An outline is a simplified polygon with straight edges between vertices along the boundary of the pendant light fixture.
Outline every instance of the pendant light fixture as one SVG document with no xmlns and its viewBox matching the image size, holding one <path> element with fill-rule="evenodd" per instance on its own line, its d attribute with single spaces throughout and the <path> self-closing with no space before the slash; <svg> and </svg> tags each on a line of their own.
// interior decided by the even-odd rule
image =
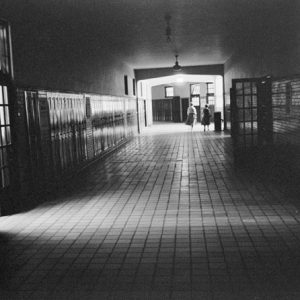
<svg viewBox="0 0 300 300">
<path fill-rule="evenodd" d="M 175 64 L 173 67 L 173 70 L 176 71 L 181 71 L 182 68 L 181 67 L 178 62 L 178 58 L 177 49 L 174 37 L 172 35 L 171 25 L 170 23 L 171 19 L 171 15 L 167 13 L 165 14 L 166 28 L 165 32 L 166 36 L 166 40 L 167 42 L 170 46 L 173 53 L 175 53 L 175 59 L 176 57 Z"/>
<path fill-rule="evenodd" d="M 173 65 L 173 70 L 176 71 L 180 71 L 181 69 L 181 67 L 178 62 L 178 56 L 176 53 L 175 57 L 176 59 L 174 67 Z"/>
</svg>

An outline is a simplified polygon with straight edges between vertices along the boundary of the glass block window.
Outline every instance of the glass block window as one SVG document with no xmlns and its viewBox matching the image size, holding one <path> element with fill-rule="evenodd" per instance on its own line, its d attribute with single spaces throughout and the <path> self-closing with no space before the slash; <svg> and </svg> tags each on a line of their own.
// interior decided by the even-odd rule
<svg viewBox="0 0 300 300">
<path fill-rule="evenodd" d="M 0 189 L 9 186 L 9 178 L 8 155 L 9 149 L 11 146 L 11 137 L 9 109 L 8 100 L 8 96 L 7 87 L 3 85 L 0 85 Z"/>
</svg>

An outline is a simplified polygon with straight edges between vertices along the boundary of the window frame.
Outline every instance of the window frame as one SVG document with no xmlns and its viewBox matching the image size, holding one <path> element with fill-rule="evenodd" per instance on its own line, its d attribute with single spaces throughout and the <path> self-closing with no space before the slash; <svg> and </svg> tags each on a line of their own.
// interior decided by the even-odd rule
<svg viewBox="0 0 300 300">
<path fill-rule="evenodd" d="M 164 87 L 165 91 L 165 98 L 173 98 L 174 96 L 174 86 L 166 86 Z M 172 90 L 172 95 L 170 96 L 167 91 L 169 91 L 167 90 L 171 88 Z"/>
<path fill-rule="evenodd" d="M 200 96 L 200 90 L 201 88 L 200 83 L 191 83 L 190 86 L 190 94 L 191 98 L 193 96 Z M 193 93 L 193 86 L 199 86 L 199 93 Z"/>
</svg>

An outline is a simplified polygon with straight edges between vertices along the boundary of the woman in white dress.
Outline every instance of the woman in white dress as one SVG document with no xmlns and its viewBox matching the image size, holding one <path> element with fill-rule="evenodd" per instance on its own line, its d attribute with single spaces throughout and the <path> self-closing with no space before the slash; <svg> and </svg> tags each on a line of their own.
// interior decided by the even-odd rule
<svg viewBox="0 0 300 300">
<path fill-rule="evenodd" d="M 191 125 L 191 130 L 192 130 L 194 125 L 195 125 L 197 118 L 197 112 L 195 107 L 194 107 L 192 102 L 191 101 L 190 105 L 187 110 L 187 118 L 186 123 L 187 125 Z"/>
</svg>

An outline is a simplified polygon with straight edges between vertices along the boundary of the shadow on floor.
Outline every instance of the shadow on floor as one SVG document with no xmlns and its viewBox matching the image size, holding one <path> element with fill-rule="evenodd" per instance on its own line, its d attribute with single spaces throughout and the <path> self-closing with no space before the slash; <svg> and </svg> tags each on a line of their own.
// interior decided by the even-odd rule
<svg viewBox="0 0 300 300">
<path fill-rule="evenodd" d="M 242 170 L 257 177 L 259 179 L 272 186 L 273 185 L 287 196 L 296 197 L 300 194 L 300 157 L 299 155 L 300 151 L 299 147 L 281 145 L 279 146 L 257 148 L 253 148 L 246 151 L 245 150 L 234 153 L 234 162 L 236 170 Z"/>
</svg>

